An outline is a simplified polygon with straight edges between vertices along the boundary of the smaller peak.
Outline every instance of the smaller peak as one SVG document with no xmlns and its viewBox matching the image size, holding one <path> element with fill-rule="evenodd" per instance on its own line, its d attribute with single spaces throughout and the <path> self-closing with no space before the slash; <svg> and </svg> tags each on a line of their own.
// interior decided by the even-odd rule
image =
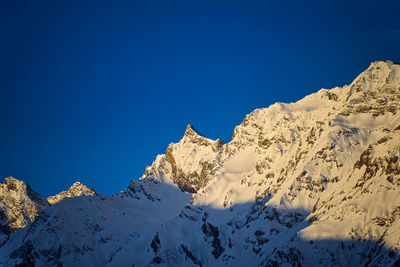
<svg viewBox="0 0 400 267">
<path fill-rule="evenodd" d="M 74 183 L 73 183 L 71 187 L 67 191 L 73 194 L 77 194 L 75 195 L 78 196 L 82 194 L 85 195 L 94 195 L 95 193 L 94 189 L 88 187 L 82 183 L 78 181 Z"/>
<path fill-rule="evenodd" d="M 63 191 L 56 195 L 48 197 L 47 200 L 51 205 L 53 205 L 59 202 L 65 198 L 67 197 L 88 196 L 92 196 L 97 194 L 94 189 L 90 187 L 90 188 L 78 181 L 74 183 L 73 183 L 71 187 L 69 187 L 68 191 Z"/>
<path fill-rule="evenodd" d="M 205 136 L 200 133 L 200 132 L 196 130 L 194 126 L 190 124 L 188 124 L 186 128 L 186 130 L 184 136 L 189 136 L 187 137 L 192 136 L 192 137 L 195 136 L 199 136 L 203 137 Z"/>
</svg>

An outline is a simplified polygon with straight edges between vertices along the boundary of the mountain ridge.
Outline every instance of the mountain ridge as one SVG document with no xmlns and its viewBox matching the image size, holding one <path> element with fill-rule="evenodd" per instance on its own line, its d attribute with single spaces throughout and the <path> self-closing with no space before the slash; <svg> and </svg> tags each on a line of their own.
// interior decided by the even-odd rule
<svg viewBox="0 0 400 267">
<path fill-rule="evenodd" d="M 246 116 L 241 124 L 235 127 L 231 142 L 207 139 L 189 124 L 180 142 L 169 144 L 165 154 L 158 155 L 139 180 L 132 180 L 128 188 L 109 197 L 95 194 L 76 198 L 67 198 L 43 210 L 32 223 L 12 234 L 0 249 L 0 263 L 5 265 L 30 264 L 45 266 L 88 264 L 103 266 L 140 265 L 242 266 L 246 264 L 263 266 L 290 265 L 392 265 L 400 262 L 400 166 L 399 162 L 400 152 L 400 65 L 390 61 L 378 61 L 373 63 L 349 85 L 320 90 L 294 103 L 276 103 L 267 108 L 257 109 Z"/>
</svg>

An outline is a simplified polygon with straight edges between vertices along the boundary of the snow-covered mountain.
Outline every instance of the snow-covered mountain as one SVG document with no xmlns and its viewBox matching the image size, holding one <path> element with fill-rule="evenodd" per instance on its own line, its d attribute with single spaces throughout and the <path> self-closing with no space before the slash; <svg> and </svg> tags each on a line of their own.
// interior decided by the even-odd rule
<svg viewBox="0 0 400 267">
<path fill-rule="evenodd" d="M 229 266 L 328 265 L 354 266 L 361 265 L 386 266 L 400 263 L 400 64 L 379 61 L 372 64 L 349 85 L 328 90 L 322 89 L 295 103 L 286 104 L 278 103 L 264 109 L 258 109 L 247 115 L 242 123 L 235 128 L 231 142 L 225 144 L 220 140 L 213 141 L 203 136 L 189 124 L 181 141 L 169 145 L 164 155 L 159 155 L 138 181 L 132 180 L 127 189 L 109 197 L 92 193 L 77 197 L 73 194 L 63 194 L 51 207 L 47 204 L 33 222 L 12 234 L 0 249 L 0 264 L 6 266 L 21 265 L 52 266 L 147 266 L 152 265 L 177 266 Z M 2 206 L 9 205 L 8 200 L 1 198 Z"/>
</svg>

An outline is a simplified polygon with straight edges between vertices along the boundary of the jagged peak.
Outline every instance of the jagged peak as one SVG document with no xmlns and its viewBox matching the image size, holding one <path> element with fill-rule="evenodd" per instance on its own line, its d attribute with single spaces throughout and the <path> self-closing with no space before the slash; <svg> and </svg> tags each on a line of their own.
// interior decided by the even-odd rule
<svg viewBox="0 0 400 267">
<path fill-rule="evenodd" d="M 188 124 L 185 131 L 184 136 L 189 137 L 195 137 L 199 136 L 202 137 L 206 137 L 198 131 L 193 125 L 189 124 Z"/>
<path fill-rule="evenodd" d="M 0 186 L 3 186 L 3 188 L 7 188 L 8 191 L 13 191 L 20 192 L 20 194 L 25 194 L 29 197 L 33 199 L 36 199 L 41 198 L 38 193 L 35 192 L 30 186 L 30 185 L 23 181 L 10 176 L 4 179 L 4 183 L 2 185 L 0 182 Z"/>
<path fill-rule="evenodd" d="M 88 187 L 81 182 L 78 181 L 74 183 L 73 184 L 68 190 L 68 191 L 71 195 L 72 196 L 89 195 L 93 195 L 96 193 L 94 189 L 90 187 Z"/>
<path fill-rule="evenodd" d="M 188 124 L 186 128 L 185 134 L 179 143 L 188 141 L 191 143 L 197 143 L 203 145 L 210 145 L 217 144 L 217 146 L 224 144 L 224 143 L 221 139 L 213 140 L 205 136 L 196 129 L 193 125 L 189 124 Z"/>
<path fill-rule="evenodd" d="M 48 202 L 37 193 L 25 182 L 12 177 L 6 177 L 3 184 L 0 183 L 0 220 L 3 216 L 12 232 L 24 227 L 35 219 L 37 215 L 41 213 L 49 204 Z M 1 226 L 0 231 L 1 233 Z"/>
<path fill-rule="evenodd" d="M 6 178 L 5 178 L 3 183 L 6 185 L 22 184 L 26 184 L 25 185 L 27 184 L 23 181 L 17 179 L 11 176 Z"/>
<path fill-rule="evenodd" d="M 77 181 L 78 182 L 73 183 L 71 187 L 70 187 L 68 191 L 69 191 L 80 188 L 83 189 L 89 189 L 88 187 L 81 182 Z"/>
</svg>

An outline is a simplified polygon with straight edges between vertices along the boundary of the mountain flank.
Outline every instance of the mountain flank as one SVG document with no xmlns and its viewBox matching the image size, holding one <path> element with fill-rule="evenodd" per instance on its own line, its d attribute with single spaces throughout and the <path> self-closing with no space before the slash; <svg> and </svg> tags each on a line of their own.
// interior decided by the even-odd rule
<svg viewBox="0 0 400 267">
<path fill-rule="evenodd" d="M 232 140 L 228 143 L 207 138 L 189 124 L 180 142 L 169 144 L 165 154 L 158 155 L 139 180 L 132 180 L 127 188 L 110 196 L 103 196 L 77 182 L 67 191 L 46 199 L 42 198 L 23 182 L 8 177 L 0 188 L 0 217 L 2 239 L 0 246 L 0 265 L 13 266 L 247 266 L 399 266 L 400 259 L 400 65 L 390 61 L 378 61 L 373 63 L 349 85 L 320 90 L 294 103 L 276 103 L 267 108 L 257 109 L 245 116 L 243 122 L 234 129 Z"/>
</svg>

